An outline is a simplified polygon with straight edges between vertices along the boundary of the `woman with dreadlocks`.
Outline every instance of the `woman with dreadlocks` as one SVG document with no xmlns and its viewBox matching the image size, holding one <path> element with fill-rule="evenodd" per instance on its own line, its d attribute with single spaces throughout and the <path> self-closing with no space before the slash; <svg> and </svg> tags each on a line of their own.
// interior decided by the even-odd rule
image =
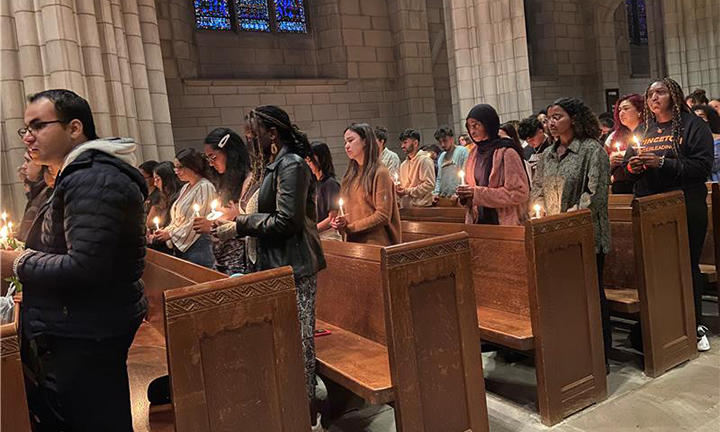
<svg viewBox="0 0 720 432">
<path fill-rule="evenodd" d="M 314 199 L 315 186 L 310 169 L 304 159 L 312 153 L 306 136 L 293 124 L 285 111 L 275 106 L 260 106 L 249 112 L 247 133 L 251 138 L 256 158 L 266 164 L 260 170 L 256 212 L 238 215 L 235 220 L 235 231 L 238 237 L 249 235 L 257 238 L 257 271 L 292 265 L 296 285 L 298 310 L 301 329 L 308 397 L 311 403 L 311 414 L 312 424 L 316 424 L 315 387 L 315 353 L 314 346 L 315 310 L 315 299 L 317 284 L 317 273 L 326 266 L 316 223 L 317 218 Z"/>
<path fill-rule="evenodd" d="M 709 343 L 705 335 L 707 328 L 701 322 L 702 313 L 701 309 L 703 280 L 699 267 L 699 262 L 708 224 L 706 199 L 707 191 L 705 183 L 711 172 L 714 157 L 713 150 L 713 139 L 709 128 L 702 119 L 689 111 L 680 85 L 669 77 L 653 82 L 648 88 L 645 95 L 645 117 L 647 121 L 645 135 L 641 142 L 641 148 L 628 148 L 625 157 L 627 171 L 635 178 L 634 195 L 638 197 L 661 193 L 674 190 L 684 191 L 687 216 L 698 341 L 698 350 L 703 351 L 709 350 Z"/>
<path fill-rule="evenodd" d="M 608 216 L 608 189 L 610 176 L 609 172 L 610 168 L 608 155 L 598 141 L 601 131 L 598 119 L 588 106 L 582 100 L 575 98 L 562 98 L 555 101 L 548 109 L 547 115 L 550 133 L 556 138 L 556 142 L 542 153 L 534 176 L 530 203 L 542 207 L 547 215 L 552 215 L 582 209 L 590 209 L 594 228 L 595 246 L 603 336 L 607 368 L 607 359 L 611 346 L 611 331 L 608 307 L 603 285 L 603 275 L 604 259 L 610 248 L 610 226 Z"/>
</svg>

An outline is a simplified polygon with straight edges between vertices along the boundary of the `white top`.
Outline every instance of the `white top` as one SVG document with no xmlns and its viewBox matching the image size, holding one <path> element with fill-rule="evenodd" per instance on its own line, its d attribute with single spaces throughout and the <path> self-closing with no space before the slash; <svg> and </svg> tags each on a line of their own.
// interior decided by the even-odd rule
<svg viewBox="0 0 720 432">
<path fill-rule="evenodd" d="M 199 213 L 200 217 L 205 217 L 212 211 L 211 206 L 212 200 L 216 198 L 216 191 L 211 182 L 202 177 L 192 188 L 189 183 L 185 184 L 181 190 L 178 198 L 173 204 L 170 211 L 171 222 L 165 229 L 170 233 L 169 247 L 170 244 L 182 252 L 186 252 L 200 236 L 192 227 L 194 218 L 196 217 L 193 207 L 194 203 L 200 206 Z"/>
</svg>

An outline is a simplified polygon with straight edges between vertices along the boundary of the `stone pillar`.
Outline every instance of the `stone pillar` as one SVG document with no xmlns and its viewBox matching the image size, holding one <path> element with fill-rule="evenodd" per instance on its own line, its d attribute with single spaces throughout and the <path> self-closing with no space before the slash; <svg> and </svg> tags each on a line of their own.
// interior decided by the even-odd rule
<svg viewBox="0 0 720 432">
<path fill-rule="evenodd" d="M 445 0 L 445 13 L 447 45 L 450 68 L 450 78 L 454 116 L 461 131 L 464 126 L 464 120 L 470 108 L 479 103 L 489 103 L 497 109 L 502 121 L 522 118 L 532 112 L 532 103 L 524 8 L 522 0 Z"/>
<path fill-rule="evenodd" d="M 174 154 L 173 142 L 154 0 L 113 0 L 100 2 L 92 0 L 5 0 L 0 3 L 1 42 L 2 56 L 0 72 L 2 115 L 2 205 L 13 210 L 13 217 L 17 219 L 25 204 L 22 186 L 14 172 L 23 160 L 24 146 L 14 131 L 23 126 L 23 112 L 26 96 L 49 88 L 68 88 L 86 98 L 92 107 L 99 136 L 131 136 L 139 143 L 138 156 L 140 161 L 151 158 L 170 159 Z"/>
<path fill-rule="evenodd" d="M 390 0 L 388 4 L 394 47 L 396 53 L 398 82 L 397 89 L 397 121 L 401 128 L 411 128 L 419 129 L 423 135 L 423 143 L 432 142 L 432 135 L 436 127 L 437 117 L 436 113 L 434 84 L 432 72 L 432 58 L 428 26 L 427 10 L 425 1 L 409 0 Z"/>
<path fill-rule="evenodd" d="M 693 1 L 673 0 L 662 0 L 665 38 L 665 53 L 668 75 L 677 81 L 687 93 L 697 88 L 704 88 L 710 96 L 720 95 L 720 3 L 716 0 L 697 0 Z"/>
</svg>

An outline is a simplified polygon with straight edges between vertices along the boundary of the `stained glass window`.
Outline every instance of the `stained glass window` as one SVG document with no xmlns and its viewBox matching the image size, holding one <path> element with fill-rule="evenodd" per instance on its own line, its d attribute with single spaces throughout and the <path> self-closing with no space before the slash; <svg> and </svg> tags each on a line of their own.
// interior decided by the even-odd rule
<svg viewBox="0 0 720 432">
<path fill-rule="evenodd" d="M 626 0 L 626 5 L 628 24 L 629 39 L 631 44 L 639 45 L 648 44 L 648 39 L 646 8 L 645 0 Z"/>
<path fill-rule="evenodd" d="M 307 31 L 305 13 L 303 5 L 303 0 L 275 0 L 275 14 L 277 25 L 277 31 L 282 32 L 287 32 L 304 33 Z"/>
<path fill-rule="evenodd" d="M 196 28 L 201 29 L 226 30 L 231 30 L 231 25 L 230 12 L 228 6 L 227 0 L 194 0 L 194 4 L 196 24 Z"/>
<path fill-rule="evenodd" d="M 196 28 L 200 29 L 221 30 L 230 30 L 234 28 L 242 31 L 265 32 L 300 33 L 307 33 L 307 25 L 304 4 L 304 0 L 194 0 L 196 23 Z"/>
<path fill-rule="evenodd" d="M 238 22 L 238 28 L 247 31 L 255 31 L 270 32 L 270 17 L 267 0 L 235 0 L 236 14 Z"/>
</svg>

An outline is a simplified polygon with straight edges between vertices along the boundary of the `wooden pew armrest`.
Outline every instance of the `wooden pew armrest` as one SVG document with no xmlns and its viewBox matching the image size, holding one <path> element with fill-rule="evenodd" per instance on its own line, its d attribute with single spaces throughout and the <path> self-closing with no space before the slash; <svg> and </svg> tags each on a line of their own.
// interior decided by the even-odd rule
<svg viewBox="0 0 720 432">
<path fill-rule="evenodd" d="M 394 400 L 394 392 L 391 381 L 388 351 L 386 346 L 317 319 L 316 328 L 330 330 L 332 334 L 315 338 L 315 345 L 317 361 L 317 371 L 324 376 L 353 392 L 372 404 L 388 403 Z"/>
</svg>

